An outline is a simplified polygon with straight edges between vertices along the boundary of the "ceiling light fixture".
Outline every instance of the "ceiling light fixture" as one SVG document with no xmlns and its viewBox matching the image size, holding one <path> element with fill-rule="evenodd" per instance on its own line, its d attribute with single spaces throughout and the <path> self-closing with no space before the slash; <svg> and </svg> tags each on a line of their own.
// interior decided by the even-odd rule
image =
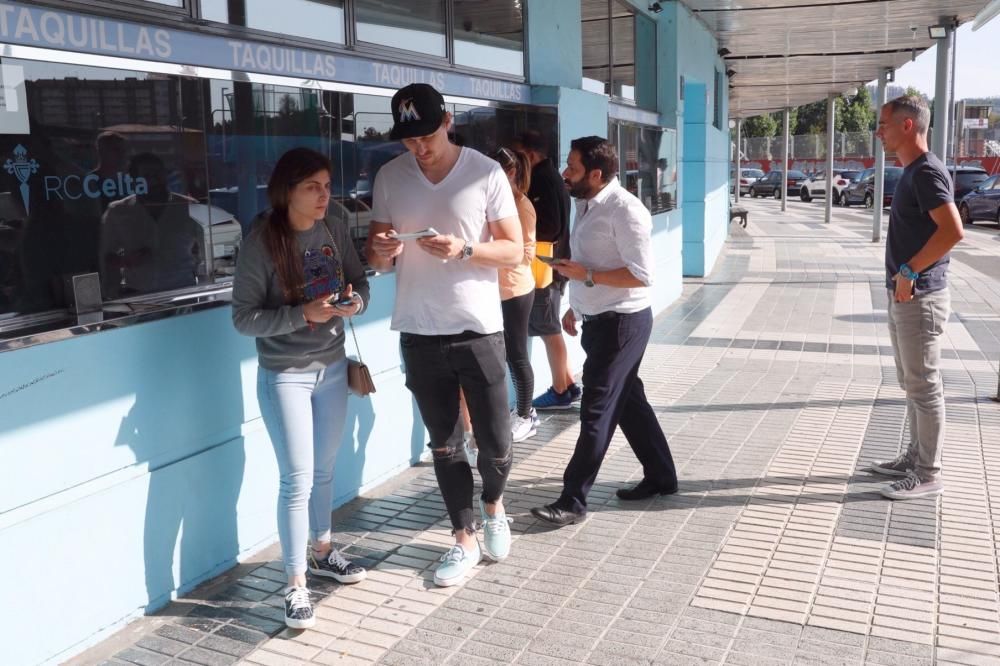
<svg viewBox="0 0 1000 666">
<path fill-rule="evenodd" d="M 928 27 L 928 34 L 930 39 L 937 40 L 948 38 L 948 26 L 944 25 L 934 25 Z"/>
</svg>

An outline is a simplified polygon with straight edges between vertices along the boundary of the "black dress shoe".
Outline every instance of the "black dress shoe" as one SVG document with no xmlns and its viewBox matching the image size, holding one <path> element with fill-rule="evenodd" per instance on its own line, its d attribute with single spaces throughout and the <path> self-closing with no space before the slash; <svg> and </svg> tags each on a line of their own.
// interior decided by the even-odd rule
<svg viewBox="0 0 1000 666">
<path fill-rule="evenodd" d="M 646 499 L 658 495 L 668 495 L 676 493 L 678 489 L 676 483 L 668 487 L 662 487 L 645 478 L 632 488 L 624 489 L 618 489 L 616 492 L 617 497 L 626 501 L 630 501 Z"/>
<path fill-rule="evenodd" d="M 532 508 L 531 513 L 537 518 L 547 523 L 562 527 L 563 526 L 575 523 L 584 519 L 587 514 L 581 514 L 568 510 L 560 508 L 553 504 Z"/>
</svg>

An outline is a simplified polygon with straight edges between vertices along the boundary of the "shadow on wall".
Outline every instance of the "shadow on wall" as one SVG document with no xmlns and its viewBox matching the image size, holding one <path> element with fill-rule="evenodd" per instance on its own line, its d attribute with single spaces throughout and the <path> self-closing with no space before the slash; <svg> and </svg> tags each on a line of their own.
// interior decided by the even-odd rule
<svg viewBox="0 0 1000 666">
<path fill-rule="evenodd" d="M 234 564 L 240 551 L 237 511 L 245 470 L 244 440 L 239 434 L 243 418 L 240 345 L 233 345 L 231 336 L 203 336 L 194 354 L 182 342 L 172 343 L 170 349 L 150 347 L 150 353 L 161 357 L 158 363 L 133 359 L 140 367 L 157 368 L 156 377 L 143 377 L 137 382 L 134 403 L 120 425 L 114 445 L 130 447 L 138 464 L 148 464 L 149 478 L 143 533 L 147 613 L 168 603 L 173 593 L 181 593 Z M 225 432 L 212 431 L 225 423 Z M 178 458 L 177 450 L 185 449 Z"/>
</svg>

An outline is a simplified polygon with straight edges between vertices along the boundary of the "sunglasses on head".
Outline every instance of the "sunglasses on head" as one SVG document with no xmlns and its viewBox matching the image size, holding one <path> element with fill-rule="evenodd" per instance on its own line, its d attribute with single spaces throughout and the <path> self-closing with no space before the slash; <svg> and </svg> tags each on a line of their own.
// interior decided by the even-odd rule
<svg viewBox="0 0 1000 666">
<path fill-rule="evenodd" d="M 492 158 L 500 163 L 502 167 L 506 169 L 516 165 L 516 159 L 512 151 L 504 147 L 499 147 L 491 156 Z"/>
</svg>

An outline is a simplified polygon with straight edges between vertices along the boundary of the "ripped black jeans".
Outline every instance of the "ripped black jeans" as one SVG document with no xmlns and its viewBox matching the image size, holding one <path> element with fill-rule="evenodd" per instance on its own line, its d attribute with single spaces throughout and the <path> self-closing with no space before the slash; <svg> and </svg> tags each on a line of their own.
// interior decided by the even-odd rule
<svg viewBox="0 0 1000 666">
<path fill-rule="evenodd" d="M 483 485 L 482 498 L 485 503 L 495 502 L 502 497 L 512 461 L 512 444 L 509 420 L 505 349 L 502 332 L 486 335 L 467 331 L 456 335 L 430 336 L 402 333 L 400 337 L 401 351 L 406 373 L 406 385 L 413 395 L 429 433 L 436 477 L 455 532 L 463 530 L 471 534 L 476 530 L 473 508 L 473 476 L 463 445 L 463 428 L 459 413 L 459 387 L 463 390 L 469 410 L 479 452 L 477 465 Z"/>
</svg>

